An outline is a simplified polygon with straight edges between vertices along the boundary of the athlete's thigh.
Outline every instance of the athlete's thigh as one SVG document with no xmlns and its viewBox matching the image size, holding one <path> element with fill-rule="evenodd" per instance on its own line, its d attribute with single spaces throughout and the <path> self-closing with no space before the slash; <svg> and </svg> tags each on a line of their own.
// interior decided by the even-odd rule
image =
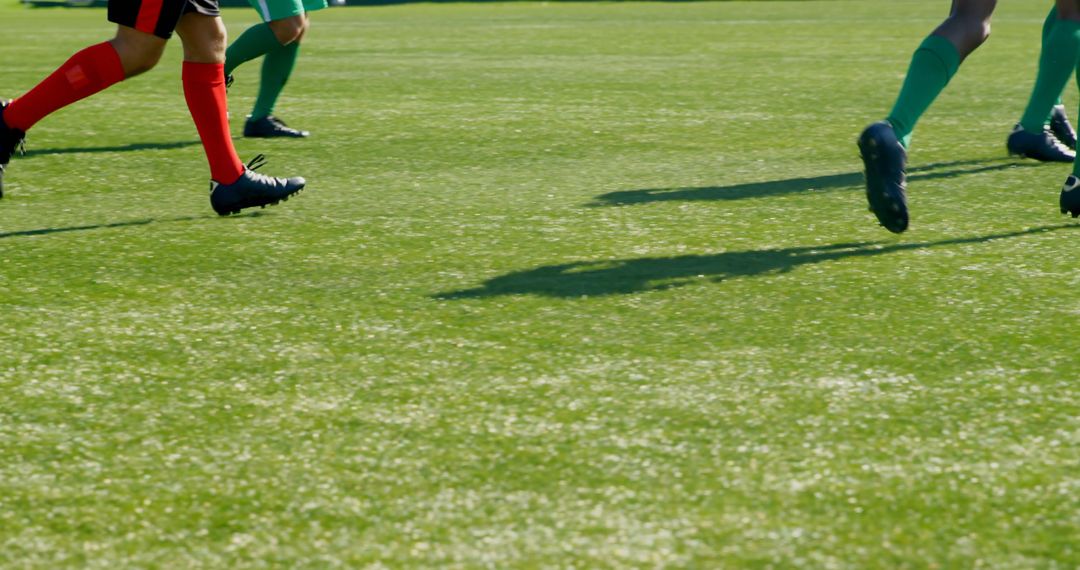
<svg viewBox="0 0 1080 570">
<path fill-rule="evenodd" d="M 226 30 L 220 17 L 207 14 L 200 11 L 193 10 L 185 13 L 181 19 L 176 29 L 183 43 L 185 61 L 197 63 L 219 63 L 224 61 L 226 42 Z"/>
<path fill-rule="evenodd" d="M 986 21 L 989 20 L 996 6 L 997 0 L 953 0 L 952 8 L 950 15 L 963 18 L 977 19 Z"/>
</svg>

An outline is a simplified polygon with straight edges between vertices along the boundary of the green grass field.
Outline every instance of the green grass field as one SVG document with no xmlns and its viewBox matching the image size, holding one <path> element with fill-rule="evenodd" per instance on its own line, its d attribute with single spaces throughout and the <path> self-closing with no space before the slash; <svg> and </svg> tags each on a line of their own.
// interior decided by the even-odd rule
<svg viewBox="0 0 1080 570">
<path fill-rule="evenodd" d="M 1031 88 L 1047 2 L 1001 2 L 991 42 L 971 57 L 917 129 L 911 160 L 912 230 L 899 237 L 882 230 L 866 210 L 854 137 L 890 108 L 913 49 L 944 15 L 947 1 L 416 5 L 319 12 L 278 115 L 315 135 L 307 141 L 236 140 L 241 156 L 269 155 L 268 174 L 304 174 L 310 189 L 284 205 L 229 219 L 214 216 L 206 198 L 208 171 L 181 93 L 178 40 L 156 70 L 51 116 L 34 128 L 8 173 L 0 221 L 0 567 L 21 568 L 1076 568 L 1080 563 L 1080 226 L 1057 212 L 1057 193 L 1069 167 L 1007 159 L 1003 143 Z M 78 49 L 112 34 L 103 10 L 32 10 L 5 4 L 0 10 L 0 95 L 20 95 Z M 230 98 L 235 134 L 254 98 L 259 66 L 240 67 Z M 254 10 L 225 12 L 232 38 L 256 20 Z M 1065 97 L 1075 118 L 1076 86 Z"/>
</svg>

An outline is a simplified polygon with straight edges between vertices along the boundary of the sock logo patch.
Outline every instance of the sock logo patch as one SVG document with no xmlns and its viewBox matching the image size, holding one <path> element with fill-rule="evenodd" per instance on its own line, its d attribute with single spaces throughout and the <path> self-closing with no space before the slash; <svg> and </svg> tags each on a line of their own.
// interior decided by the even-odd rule
<svg viewBox="0 0 1080 570">
<path fill-rule="evenodd" d="M 66 78 L 71 87 L 79 91 L 89 85 L 90 81 L 83 69 L 81 65 L 75 65 L 64 71 Z"/>
</svg>

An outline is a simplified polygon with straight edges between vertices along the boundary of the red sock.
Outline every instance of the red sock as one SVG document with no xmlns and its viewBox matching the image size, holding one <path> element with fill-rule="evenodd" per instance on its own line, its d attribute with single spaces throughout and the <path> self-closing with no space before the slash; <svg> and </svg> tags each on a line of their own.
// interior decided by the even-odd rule
<svg viewBox="0 0 1080 570">
<path fill-rule="evenodd" d="M 188 107 L 196 126 L 210 165 L 212 179 L 223 184 L 232 184 L 244 173 L 244 165 L 237 155 L 231 139 L 227 117 L 227 107 L 223 63 L 199 63 L 184 61 L 182 75 L 184 93 Z"/>
<path fill-rule="evenodd" d="M 124 71 L 118 54 L 111 44 L 105 42 L 83 49 L 72 56 L 64 64 L 26 94 L 14 100 L 4 112 L 4 122 L 10 126 L 25 132 L 47 115 L 63 107 L 94 94 L 124 79 Z"/>
</svg>

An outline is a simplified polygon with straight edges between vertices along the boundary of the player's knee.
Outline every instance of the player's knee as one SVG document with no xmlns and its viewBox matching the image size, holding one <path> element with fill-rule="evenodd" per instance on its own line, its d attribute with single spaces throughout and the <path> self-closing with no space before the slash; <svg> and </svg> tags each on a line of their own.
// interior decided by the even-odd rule
<svg viewBox="0 0 1080 570">
<path fill-rule="evenodd" d="M 306 20 L 303 15 L 299 15 L 270 22 L 270 27 L 278 41 L 282 45 L 287 45 L 299 40 L 303 35 L 306 28 Z"/>
<path fill-rule="evenodd" d="M 991 30 L 991 25 L 989 19 L 969 17 L 958 18 L 957 25 L 954 29 L 956 34 L 951 36 L 960 51 L 962 56 L 969 54 L 983 44 L 989 37 Z"/>
<path fill-rule="evenodd" d="M 160 54 L 146 54 L 142 57 L 129 62 L 125 62 L 125 76 L 128 78 L 144 73 L 154 68 L 160 60 Z"/>
<path fill-rule="evenodd" d="M 224 25 L 219 17 L 206 16 L 198 13 L 188 13 L 183 16 L 175 30 L 182 40 L 185 61 L 195 63 L 223 63 L 226 46 L 226 35 Z"/>
<path fill-rule="evenodd" d="M 208 27 L 207 29 L 205 39 L 206 43 L 217 45 L 225 46 L 227 42 L 227 34 L 224 25 Z"/>
<path fill-rule="evenodd" d="M 130 38 L 118 37 L 111 41 L 119 57 L 124 71 L 125 78 L 130 78 L 146 72 L 156 66 L 162 56 L 164 41 L 160 46 L 153 42 L 134 41 Z"/>
<path fill-rule="evenodd" d="M 989 38 L 991 31 L 991 25 L 989 21 L 983 21 L 978 27 L 976 32 L 977 36 L 976 40 L 977 44 L 981 45 L 983 43 Z"/>
</svg>

